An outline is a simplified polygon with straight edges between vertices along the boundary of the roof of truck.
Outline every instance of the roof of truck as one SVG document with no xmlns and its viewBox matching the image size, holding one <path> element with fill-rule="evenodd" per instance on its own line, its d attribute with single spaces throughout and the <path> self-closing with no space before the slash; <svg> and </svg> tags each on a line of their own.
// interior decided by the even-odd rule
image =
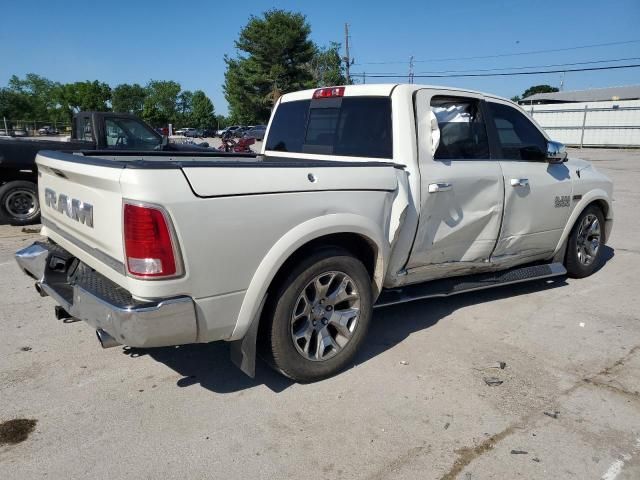
<svg viewBox="0 0 640 480">
<path fill-rule="evenodd" d="M 344 97 L 355 96 L 389 96 L 398 87 L 403 87 L 410 91 L 426 89 L 446 90 L 481 95 L 510 102 L 511 100 L 492 94 L 472 90 L 440 85 L 425 85 L 419 84 L 397 83 L 395 84 L 373 84 L 345 85 Z M 281 98 L 281 102 L 285 102 L 299 100 L 306 100 L 312 98 L 313 94 L 319 88 L 315 88 L 284 94 Z"/>
</svg>

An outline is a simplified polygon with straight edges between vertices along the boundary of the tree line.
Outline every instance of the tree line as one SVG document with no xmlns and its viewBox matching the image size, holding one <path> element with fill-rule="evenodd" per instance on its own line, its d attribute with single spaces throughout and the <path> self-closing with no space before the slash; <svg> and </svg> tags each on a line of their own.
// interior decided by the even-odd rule
<svg viewBox="0 0 640 480">
<path fill-rule="evenodd" d="M 131 113 L 140 116 L 153 126 L 164 126 L 171 122 L 177 126 L 192 126 L 198 128 L 215 127 L 220 118 L 216 118 L 213 104 L 203 91 L 182 90 L 180 84 L 174 81 L 165 81 L 151 80 L 145 87 L 138 84 L 121 84 L 112 88 L 108 84 L 96 80 L 70 83 L 59 83 L 30 72 L 23 79 L 12 75 L 6 87 L 0 89 L 0 116 L 12 120 L 46 122 L 68 124 L 76 111 L 109 111 Z"/>
<path fill-rule="evenodd" d="M 6 87 L 0 89 L 0 117 L 16 120 L 69 123 L 74 113 L 82 110 L 126 112 L 138 115 L 155 127 L 173 124 L 178 127 L 184 126 L 206 128 L 232 124 L 250 124 L 265 123 L 268 119 L 273 105 L 282 94 L 301 89 L 346 84 L 339 43 L 333 42 L 328 46 L 319 46 L 310 39 L 311 27 L 303 14 L 273 8 L 259 16 L 250 16 L 248 22 L 241 30 L 235 44 L 237 56 L 224 56 L 226 68 L 223 90 L 229 106 L 229 117 L 216 116 L 213 104 L 203 91 L 183 90 L 178 82 L 151 80 L 144 86 L 137 84 L 121 84 L 114 87 L 97 80 L 62 84 L 31 72 L 23 78 L 12 76 Z"/>
</svg>

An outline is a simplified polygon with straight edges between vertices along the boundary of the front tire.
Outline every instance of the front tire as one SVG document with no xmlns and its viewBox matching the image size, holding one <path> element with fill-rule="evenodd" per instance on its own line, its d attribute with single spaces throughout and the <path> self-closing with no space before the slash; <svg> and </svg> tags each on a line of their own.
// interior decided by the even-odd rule
<svg viewBox="0 0 640 480">
<path fill-rule="evenodd" d="M 40 206 L 38 198 L 38 192 L 36 183 L 28 181 L 19 180 L 7 182 L 0 189 L 0 215 L 5 218 L 10 224 L 21 226 L 36 223 L 40 217 Z"/>
<path fill-rule="evenodd" d="M 578 218 L 569 236 L 568 240 L 565 264 L 569 277 L 574 278 L 583 278 L 592 274 L 601 263 L 602 255 L 602 248 L 604 244 L 604 216 L 601 209 L 595 205 L 589 205 L 581 214 Z"/>
<path fill-rule="evenodd" d="M 348 366 L 365 339 L 372 315 L 372 295 L 371 278 L 361 261 L 344 249 L 331 247 L 317 251 L 309 256 L 293 269 L 282 283 L 267 313 L 262 331 L 265 340 L 264 350 L 265 358 L 271 366 L 293 380 L 301 382 L 312 382 L 334 375 Z"/>
</svg>

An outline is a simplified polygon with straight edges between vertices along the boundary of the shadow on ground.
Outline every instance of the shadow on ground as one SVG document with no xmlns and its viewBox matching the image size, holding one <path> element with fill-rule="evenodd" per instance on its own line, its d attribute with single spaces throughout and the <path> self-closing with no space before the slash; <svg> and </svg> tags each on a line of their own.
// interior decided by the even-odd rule
<svg viewBox="0 0 640 480">
<path fill-rule="evenodd" d="M 566 285 L 565 279 L 561 277 L 552 279 L 534 281 L 464 294 L 445 298 L 417 301 L 375 310 L 367 342 L 354 360 L 354 364 L 361 364 L 393 347 L 415 332 L 427 329 L 444 319 L 456 310 L 469 306 L 497 300 L 557 288 Z M 225 342 L 215 342 L 207 344 L 198 344 L 142 350 L 125 347 L 123 353 L 135 357 L 147 355 L 164 364 L 183 376 L 177 383 L 177 387 L 186 387 L 198 384 L 205 389 L 221 394 L 234 392 L 263 385 L 277 393 L 289 387 L 293 382 L 272 370 L 259 358 L 256 367 L 256 377 L 252 380 L 231 363 L 229 356 L 229 345 Z M 603 262 L 598 269 L 602 268 L 615 254 L 612 248 L 605 246 L 603 253 Z"/>
</svg>

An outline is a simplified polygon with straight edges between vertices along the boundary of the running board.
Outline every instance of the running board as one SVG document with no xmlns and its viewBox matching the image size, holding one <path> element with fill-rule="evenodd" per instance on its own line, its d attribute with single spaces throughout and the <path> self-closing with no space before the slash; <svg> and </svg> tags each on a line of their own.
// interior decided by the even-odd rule
<svg viewBox="0 0 640 480">
<path fill-rule="evenodd" d="M 451 277 L 393 289 L 383 290 L 374 306 L 376 308 L 423 299 L 449 296 L 467 292 L 541 279 L 565 275 L 567 272 L 562 263 L 547 264 L 513 268 L 508 270 L 457 277 Z"/>
</svg>

